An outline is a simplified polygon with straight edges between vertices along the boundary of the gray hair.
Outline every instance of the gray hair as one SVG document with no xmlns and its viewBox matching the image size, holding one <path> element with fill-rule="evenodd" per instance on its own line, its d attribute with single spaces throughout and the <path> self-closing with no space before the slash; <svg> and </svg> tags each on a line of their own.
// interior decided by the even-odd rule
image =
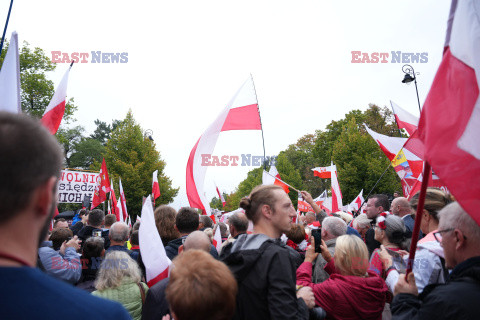
<svg viewBox="0 0 480 320">
<path fill-rule="evenodd" d="M 202 250 L 208 252 L 210 252 L 211 246 L 211 242 L 209 237 L 205 232 L 197 230 L 189 234 L 186 238 L 183 245 L 184 245 L 184 250 L 188 250 L 195 249 Z"/>
<path fill-rule="evenodd" d="M 370 226 L 372 221 L 373 220 L 369 219 L 365 213 L 362 213 L 354 219 L 353 224 L 352 224 L 355 229 L 360 228 L 366 228 Z"/>
<path fill-rule="evenodd" d="M 385 233 L 388 239 L 388 241 L 399 246 L 402 250 L 407 250 L 409 242 L 405 236 L 406 228 L 403 220 L 399 217 L 392 214 L 388 214 L 385 219 Z"/>
<path fill-rule="evenodd" d="M 118 251 L 112 251 L 107 254 L 105 259 L 102 262 L 95 281 L 95 288 L 100 291 L 108 289 L 113 289 L 128 281 L 132 283 L 139 283 L 141 280 L 141 272 L 138 265 L 126 252 Z"/>
<path fill-rule="evenodd" d="M 115 222 L 111 227 L 109 232 L 109 236 L 111 240 L 118 242 L 126 241 L 128 238 L 129 230 L 127 225 L 123 222 Z"/>
<path fill-rule="evenodd" d="M 217 227 L 221 227 L 220 228 L 221 237 L 224 238 L 228 237 L 229 234 L 227 226 L 224 222 L 218 222 L 217 226 L 215 227 L 215 231 Z"/>
<path fill-rule="evenodd" d="M 334 237 L 338 237 L 346 234 L 347 228 L 347 224 L 341 218 L 335 217 L 328 217 L 323 220 L 322 224 L 322 228 L 323 228 Z"/>
<path fill-rule="evenodd" d="M 214 240 L 213 239 L 214 234 L 213 233 L 213 229 L 211 228 L 207 228 L 202 231 L 209 237 L 210 241 Z"/>
<path fill-rule="evenodd" d="M 200 215 L 200 219 L 203 224 L 204 224 L 204 228 L 213 228 L 213 221 L 209 216 L 205 215 Z"/>
<path fill-rule="evenodd" d="M 233 214 L 228 218 L 228 223 L 234 227 L 237 232 L 246 232 L 248 228 L 248 220 L 245 214 L 241 212 L 237 212 Z"/>
<path fill-rule="evenodd" d="M 452 202 L 439 211 L 439 215 L 442 228 L 457 228 L 467 235 L 466 236 L 469 240 L 471 239 L 473 244 L 480 243 L 480 227 L 471 217 L 460 205 L 458 202 Z"/>
</svg>

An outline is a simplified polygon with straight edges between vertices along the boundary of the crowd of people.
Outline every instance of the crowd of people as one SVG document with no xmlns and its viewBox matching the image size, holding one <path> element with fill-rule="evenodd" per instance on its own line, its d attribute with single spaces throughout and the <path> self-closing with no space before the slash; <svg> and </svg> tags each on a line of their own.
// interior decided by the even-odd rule
<svg viewBox="0 0 480 320">
<path fill-rule="evenodd" d="M 385 194 L 376 194 L 368 198 L 364 212 L 355 217 L 343 212 L 328 214 L 318 206 L 306 190 L 300 193 L 314 211 L 298 216 L 289 197 L 280 187 L 273 185 L 259 185 L 238 204 L 241 209 L 227 217 L 226 223 L 214 221 L 207 215 L 199 215 L 197 209 L 186 207 L 177 210 L 164 204 L 154 209 L 155 223 L 167 256 L 172 262 L 168 277 L 148 287 L 139 240 L 140 221 L 131 227 L 98 209 L 81 211 L 76 222 L 70 225 L 63 219 L 56 220 L 50 233 L 49 229 L 56 203 L 56 188 L 63 157 L 59 144 L 39 123 L 26 116 L 0 112 L 0 177 L 5 180 L 0 185 L 0 281 L 4 294 L 0 300 L 0 319 L 58 318 L 75 319 L 312 319 L 478 319 L 475 302 L 480 299 L 480 227 L 449 194 L 434 188 L 427 189 L 417 250 L 413 261 L 408 260 L 416 211 L 419 201 L 418 193 L 410 201 L 398 196 L 391 203 Z M 222 238 L 220 246 L 213 237 L 218 227 Z M 412 272 L 407 275 L 406 271 L 411 264 Z"/>
</svg>

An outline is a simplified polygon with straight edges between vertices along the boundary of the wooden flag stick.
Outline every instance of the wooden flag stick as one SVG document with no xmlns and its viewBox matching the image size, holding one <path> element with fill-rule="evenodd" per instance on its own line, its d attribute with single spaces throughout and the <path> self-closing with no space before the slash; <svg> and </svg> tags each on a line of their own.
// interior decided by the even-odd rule
<svg viewBox="0 0 480 320">
<path fill-rule="evenodd" d="M 300 193 L 302 192 L 292 186 L 285 182 L 279 178 L 276 177 L 269 173 L 270 172 L 265 171 L 266 173 L 272 177 L 288 186 L 290 188 L 291 188 L 299 193 Z"/>
</svg>

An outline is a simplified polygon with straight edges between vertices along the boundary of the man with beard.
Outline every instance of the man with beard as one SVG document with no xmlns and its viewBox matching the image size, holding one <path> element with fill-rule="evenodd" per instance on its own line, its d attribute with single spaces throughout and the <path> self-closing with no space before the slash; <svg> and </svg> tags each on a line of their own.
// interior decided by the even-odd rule
<svg viewBox="0 0 480 320">
<path fill-rule="evenodd" d="M 129 315 L 120 304 L 97 298 L 45 274 L 35 268 L 39 243 L 45 238 L 56 206 L 56 190 L 63 158 L 60 146 L 54 137 L 37 121 L 23 115 L 0 112 L 0 244 L 0 286 L 4 294 L 0 300 L 0 319 L 51 319 L 55 318 L 76 319 L 129 319 Z"/>
</svg>

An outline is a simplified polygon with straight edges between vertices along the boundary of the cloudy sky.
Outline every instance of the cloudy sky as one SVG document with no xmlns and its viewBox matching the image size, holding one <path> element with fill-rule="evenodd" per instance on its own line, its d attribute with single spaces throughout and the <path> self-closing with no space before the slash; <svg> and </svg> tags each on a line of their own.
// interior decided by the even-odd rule
<svg viewBox="0 0 480 320">
<path fill-rule="evenodd" d="M 450 3 L 446 0 L 364 1 L 277 0 L 131 1 L 69 1 L 63 0 L 17 1 L 13 5 L 7 36 L 16 29 L 20 41 L 43 48 L 50 58 L 52 51 L 89 53 L 88 63 L 77 63 L 70 74 L 68 97 L 74 97 L 79 109 L 75 116 L 90 134 L 94 129 L 94 120 L 98 118 L 108 122 L 114 119 L 123 119 L 130 108 L 138 123 L 145 129 L 151 129 L 157 147 L 167 164 L 166 172 L 180 192 L 174 203 L 175 207 L 188 205 L 185 193 L 185 172 L 188 156 L 197 139 L 225 106 L 243 82 L 252 74 L 256 88 L 264 130 L 267 155 L 275 155 L 302 136 L 324 128 L 330 121 L 339 119 L 352 109 L 366 109 L 369 103 L 388 106 L 390 99 L 417 116 L 418 110 L 414 85 L 401 84 L 403 63 L 392 61 L 392 50 L 407 53 L 426 53 L 428 60 L 424 63 L 412 63 L 418 75 L 418 85 L 421 104 L 425 99 L 441 58 Z M 220 137 L 215 151 L 217 155 L 263 154 L 260 132 L 227 132 Z M 252 167 L 209 168 L 205 182 L 208 198 L 215 196 L 213 181 L 226 192 L 232 191 Z M 352 51 L 388 53 L 387 63 L 352 63 Z M 91 50 L 106 53 L 127 53 L 128 63 L 91 63 Z M 62 63 L 49 76 L 57 85 L 68 65 Z M 0 18 L 2 30 L 10 1 L 5 0 L 0 3 Z"/>
</svg>

